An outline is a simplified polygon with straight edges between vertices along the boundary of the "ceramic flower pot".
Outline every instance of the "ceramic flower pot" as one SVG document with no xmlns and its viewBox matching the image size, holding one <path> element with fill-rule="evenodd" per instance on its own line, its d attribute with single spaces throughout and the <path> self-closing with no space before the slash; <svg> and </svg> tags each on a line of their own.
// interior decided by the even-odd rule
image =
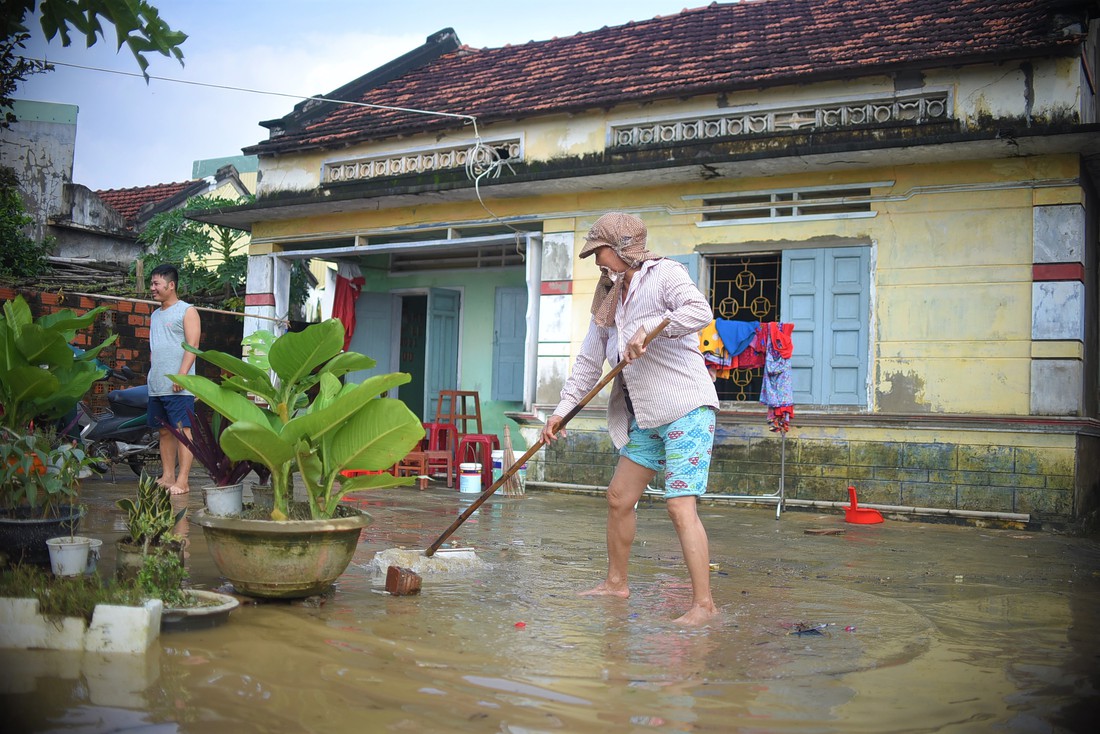
<svg viewBox="0 0 1100 734">
<path fill-rule="evenodd" d="M 230 613 L 240 605 L 239 601 L 234 596 L 211 591 L 192 589 L 183 592 L 193 604 L 182 607 L 165 607 L 161 617 L 161 628 L 163 632 L 205 629 L 221 625 L 228 620 Z"/>
<path fill-rule="evenodd" d="M 218 569 L 233 585 L 238 592 L 252 596 L 278 598 L 299 598 L 322 593 L 346 570 L 356 549 L 362 529 L 370 525 L 371 517 L 363 511 L 343 506 L 344 516 L 326 520 L 254 520 L 237 517 L 218 517 L 199 509 L 192 521 L 202 527 L 208 548 Z"/>
<path fill-rule="evenodd" d="M 253 484 L 251 487 L 251 503 L 253 508 L 267 510 L 271 510 L 274 506 L 274 490 L 271 484 Z"/>
<path fill-rule="evenodd" d="M 116 542 L 116 577 L 120 580 L 131 580 L 136 578 L 144 563 L 143 545 L 132 543 L 125 539 L 121 539 Z M 151 546 L 150 553 L 163 554 L 176 554 L 179 559 L 181 565 L 183 565 L 185 556 L 185 542 L 173 541 L 166 544 L 159 544 Z"/>
</svg>

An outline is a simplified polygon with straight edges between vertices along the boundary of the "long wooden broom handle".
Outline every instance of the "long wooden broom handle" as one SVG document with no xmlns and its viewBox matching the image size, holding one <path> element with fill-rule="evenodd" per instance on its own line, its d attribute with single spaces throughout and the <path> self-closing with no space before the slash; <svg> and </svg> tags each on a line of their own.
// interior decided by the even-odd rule
<svg viewBox="0 0 1100 734">
<path fill-rule="evenodd" d="M 471 515 L 510 478 L 540 449 L 545 445 L 545 441 L 540 438 L 487 489 L 473 502 L 458 517 L 425 552 L 426 556 L 431 557 L 439 548 Z M 573 418 L 601 391 L 620 373 L 628 362 L 623 358 L 564 416 L 558 426 L 559 432 Z M 646 335 L 642 346 L 646 346 L 670 324 L 670 319 L 666 318 L 654 329 Z"/>
</svg>

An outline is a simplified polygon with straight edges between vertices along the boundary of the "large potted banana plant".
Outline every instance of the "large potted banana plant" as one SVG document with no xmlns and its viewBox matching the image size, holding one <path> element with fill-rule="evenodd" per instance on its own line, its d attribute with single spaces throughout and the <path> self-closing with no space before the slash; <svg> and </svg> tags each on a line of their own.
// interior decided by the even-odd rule
<svg viewBox="0 0 1100 734">
<path fill-rule="evenodd" d="M 269 352 L 269 371 L 222 352 L 191 350 L 229 375 L 219 383 L 201 376 L 175 376 L 171 378 L 230 421 L 220 436 L 221 447 L 232 460 L 258 462 L 270 471 L 275 505 L 267 518 L 215 517 L 200 509 L 192 520 L 202 528 L 217 567 L 240 592 L 255 596 L 293 598 L 322 593 L 347 567 L 370 515 L 341 501 L 349 492 L 410 484 L 414 479 L 378 473 L 346 477 L 343 472 L 386 470 L 402 458 L 425 436 L 421 422 L 401 401 L 381 396 L 411 379 L 407 373 L 380 374 L 357 384 L 340 380 L 350 372 L 372 368 L 376 361 L 364 355 L 343 351 L 344 329 L 340 322 L 332 319 L 274 339 Z M 296 484 L 304 501 L 294 501 Z"/>
</svg>

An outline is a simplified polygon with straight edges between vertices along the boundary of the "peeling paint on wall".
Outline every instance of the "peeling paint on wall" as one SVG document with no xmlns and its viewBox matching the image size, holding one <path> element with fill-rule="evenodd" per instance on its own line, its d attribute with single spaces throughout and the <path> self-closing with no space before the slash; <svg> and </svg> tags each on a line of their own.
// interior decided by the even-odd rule
<svg viewBox="0 0 1100 734">
<path fill-rule="evenodd" d="M 911 372 L 905 373 L 897 372 L 880 375 L 876 395 L 876 401 L 880 411 L 888 413 L 899 413 L 930 412 L 930 407 L 925 398 L 925 383 L 921 377 Z"/>
</svg>

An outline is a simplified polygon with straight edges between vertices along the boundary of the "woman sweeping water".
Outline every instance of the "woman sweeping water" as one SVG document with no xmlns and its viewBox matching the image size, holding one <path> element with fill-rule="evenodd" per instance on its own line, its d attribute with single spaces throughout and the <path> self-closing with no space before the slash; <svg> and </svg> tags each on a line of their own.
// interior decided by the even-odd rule
<svg viewBox="0 0 1100 734">
<path fill-rule="evenodd" d="M 699 348 L 697 333 L 713 319 L 710 307 L 682 265 L 646 250 L 647 229 L 640 218 L 613 211 L 600 217 L 588 232 L 580 257 L 593 256 L 602 273 L 592 304 L 592 320 L 572 371 L 562 390 L 561 400 L 543 430 L 542 438 L 548 444 L 566 433 L 557 433 L 563 417 L 600 381 L 603 361 L 613 365 L 623 358 L 629 362 L 614 381 L 608 405 L 608 430 L 620 457 L 607 492 L 607 537 L 608 567 L 605 581 L 581 595 L 629 597 L 628 564 L 636 529 L 635 505 L 658 470 L 663 474 L 667 509 L 679 538 L 692 585 L 692 606 L 675 621 L 688 625 L 702 625 L 718 613 L 710 592 L 708 537 L 697 512 L 698 498 L 705 493 L 709 471 L 718 398 Z M 667 317 L 671 322 L 647 348 L 643 343 L 647 332 Z"/>
</svg>

